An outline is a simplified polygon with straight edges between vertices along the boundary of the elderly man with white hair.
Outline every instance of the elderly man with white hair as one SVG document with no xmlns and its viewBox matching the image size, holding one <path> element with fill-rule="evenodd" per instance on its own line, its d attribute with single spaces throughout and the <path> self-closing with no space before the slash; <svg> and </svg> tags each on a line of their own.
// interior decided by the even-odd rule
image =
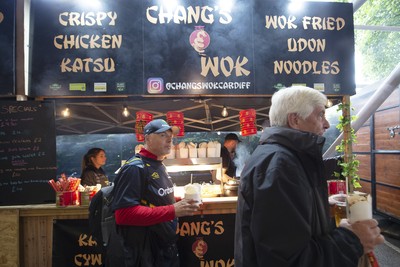
<svg viewBox="0 0 400 267">
<path fill-rule="evenodd" d="M 255 267 L 259 266 L 278 267 L 290 266 L 297 267 L 307 266 L 316 267 L 357 266 L 359 258 L 365 253 L 372 251 L 375 246 L 384 242 L 377 221 L 373 219 L 350 224 L 344 219 L 337 228 L 330 219 L 327 187 L 322 156 L 322 149 L 325 139 L 322 135 L 330 126 L 325 117 L 326 96 L 314 89 L 305 87 L 292 87 L 280 90 L 273 95 L 269 113 L 271 127 L 264 130 L 258 146 L 247 162 L 242 172 L 239 190 L 235 235 L 235 267 Z"/>
</svg>

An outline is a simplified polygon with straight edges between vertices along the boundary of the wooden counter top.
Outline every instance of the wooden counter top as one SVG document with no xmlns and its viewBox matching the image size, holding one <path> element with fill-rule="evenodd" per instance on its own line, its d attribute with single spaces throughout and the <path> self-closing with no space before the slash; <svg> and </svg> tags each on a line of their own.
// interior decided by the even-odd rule
<svg viewBox="0 0 400 267">
<path fill-rule="evenodd" d="M 203 198 L 202 200 L 203 204 L 201 205 L 199 213 L 202 214 L 221 214 L 232 213 L 236 213 L 237 201 L 237 197 L 216 197 L 212 198 Z"/>
<path fill-rule="evenodd" d="M 88 215 L 88 206 L 74 206 L 58 207 L 54 204 L 39 204 L 35 205 L 13 206 L 0 207 L 0 211 L 6 209 L 10 210 L 11 209 L 19 210 L 20 217 L 29 217 L 52 216 L 57 216 L 80 215 Z"/>
<path fill-rule="evenodd" d="M 84 216 L 84 217 L 88 215 L 88 206 L 74 206 L 58 207 L 54 204 L 37 204 L 35 205 L 27 205 L 5 206 L 0 206 L 0 211 L 9 210 L 18 210 L 20 217 L 29 217 L 52 216 L 66 216 L 75 215 Z M 215 197 L 211 198 L 202 198 L 201 213 L 204 214 L 230 213 L 235 213 L 236 211 L 237 197 Z"/>
</svg>

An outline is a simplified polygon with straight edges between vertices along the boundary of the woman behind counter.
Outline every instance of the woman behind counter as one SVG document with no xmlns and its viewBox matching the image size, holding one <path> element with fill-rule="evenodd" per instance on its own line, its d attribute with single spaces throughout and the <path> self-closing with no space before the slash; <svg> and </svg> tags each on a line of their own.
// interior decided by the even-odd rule
<svg viewBox="0 0 400 267">
<path fill-rule="evenodd" d="M 94 186 L 97 184 L 101 184 L 102 187 L 109 185 L 109 181 L 102 167 L 106 162 L 106 155 L 104 150 L 100 148 L 91 148 L 84 156 L 82 162 L 81 184 L 84 186 Z"/>
</svg>

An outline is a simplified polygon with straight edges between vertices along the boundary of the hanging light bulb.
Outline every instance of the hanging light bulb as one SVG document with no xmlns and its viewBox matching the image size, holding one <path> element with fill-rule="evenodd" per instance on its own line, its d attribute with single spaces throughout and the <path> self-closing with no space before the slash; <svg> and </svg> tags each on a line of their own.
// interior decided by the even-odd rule
<svg viewBox="0 0 400 267">
<path fill-rule="evenodd" d="M 62 116 L 65 117 L 69 117 L 70 115 L 70 111 L 68 107 L 66 107 L 62 112 Z"/>
<path fill-rule="evenodd" d="M 329 108 L 333 106 L 333 102 L 329 99 L 327 101 L 326 107 Z"/>
<path fill-rule="evenodd" d="M 226 106 L 225 107 L 224 105 L 221 113 L 222 117 L 227 117 L 228 116 L 228 112 Z"/>
<path fill-rule="evenodd" d="M 127 107 L 125 106 L 122 113 L 124 117 L 128 117 L 130 114 L 130 113 Z"/>
</svg>

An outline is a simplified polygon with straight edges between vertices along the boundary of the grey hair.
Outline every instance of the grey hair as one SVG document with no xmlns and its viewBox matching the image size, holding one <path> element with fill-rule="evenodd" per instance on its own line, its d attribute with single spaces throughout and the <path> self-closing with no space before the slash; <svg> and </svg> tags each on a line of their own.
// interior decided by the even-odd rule
<svg viewBox="0 0 400 267">
<path fill-rule="evenodd" d="M 307 87 L 299 86 L 295 86 L 279 90 L 279 91 L 273 94 L 271 101 L 271 106 L 269 111 L 269 115 L 271 126 L 277 126 L 286 127 L 288 123 L 288 115 L 292 113 L 296 113 L 303 119 L 307 118 L 313 111 L 316 107 L 320 106 L 324 107 L 327 103 L 327 97 L 323 94 L 315 89 Z"/>
</svg>

